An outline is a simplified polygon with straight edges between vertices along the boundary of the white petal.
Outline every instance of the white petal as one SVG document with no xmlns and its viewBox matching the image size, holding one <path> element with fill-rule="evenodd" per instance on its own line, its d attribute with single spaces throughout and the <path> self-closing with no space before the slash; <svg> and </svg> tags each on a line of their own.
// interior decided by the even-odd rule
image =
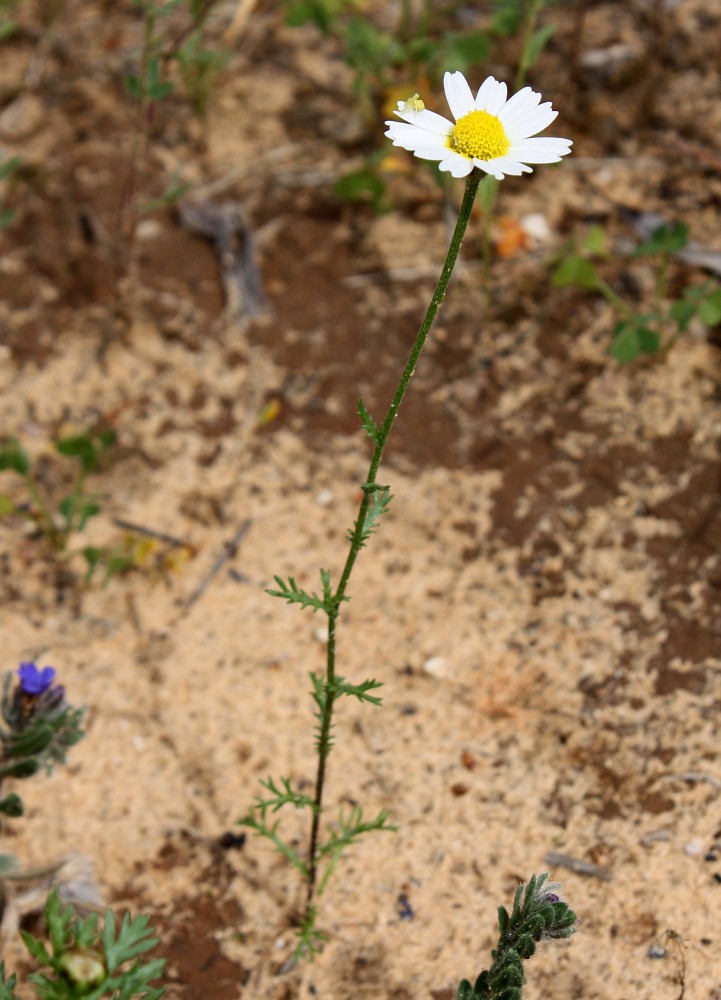
<svg viewBox="0 0 721 1000">
<path fill-rule="evenodd" d="M 440 147 L 423 146 L 415 148 L 414 153 L 417 157 L 428 160 L 435 160 L 439 161 L 447 158 L 451 151 L 447 147 Z"/>
<path fill-rule="evenodd" d="M 461 72 L 450 73 L 446 72 L 444 76 L 444 87 L 447 100 L 453 116 L 457 120 L 472 111 L 475 107 L 471 90 L 465 78 Z"/>
<path fill-rule="evenodd" d="M 466 177 L 472 170 L 475 164 L 472 160 L 455 153 L 450 152 L 448 157 L 439 163 L 439 169 L 450 172 L 453 177 L 458 178 Z"/>
<path fill-rule="evenodd" d="M 550 125 L 558 115 L 557 111 L 552 110 L 550 103 L 546 103 L 538 108 L 534 108 L 518 116 L 511 122 L 502 121 L 507 137 L 511 140 L 526 138 L 541 131 Z"/>
<path fill-rule="evenodd" d="M 498 180 L 504 180 L 504 174 L 495 167 L 495 161 L 484 161 L 477 159 L 473 160 L 474 165 L 484 171 L 484 172 L 493 176 Z"/>
<path fill-rule="evenodd" d="M 401 112 L 400 110 L 394 112 L 402 119 L 410 124 L 417 125 L 422 128 L 445 135 L 449 135 L 453 129 L 453 123 L 448 121 L 446 118 L 428 110 Z"/>
<path fill-rule="evenodd" d="M 541 95 L 532 91 L 531 87 L 524 87 L 510 98 L 498 113 L 498 116 L 504 125 L 509 124 L 514 120 L 517 115 L 522 114 L 531 109 L 537 107 L 541 99 Z"/>
<path fill-rule="evenodd" d="M 494 158 L 490 163 L 494 168 L 500 171 L 505 175 L 520 176 L 524 173 L 528 172 L 532 172 L 532 168 L 514 158 L 507 156 Z"/>
<path fill-rule="evenodd" d="M 426 130 L 408 123 L 394 122 L 387 122 L 389 128 L 385 135 L 392 140 L 394 144 L 406 149 L 413 150 L 420 147 L 434 147 L 447 148 L 447 137 L 436 132 Z"/>
<path fill-rule="evenodd" d="M 510 99 L 499 114 L 499 117 L 505 127 L 511 127 L 519 121 L 528 116 L 537 113 L 541 107 L 546 110 L 551 107 L 550 101 L 539 106 L 540 94 L 535 93 L 528 88 L 525 88 L 525 92 L 521 91 Z M 518 96 L 523 94 L 523 100 L 519 101 L 515 101 Z"/>
<path fill-rule="evenodd" d="M 551 137 L 542 137 L 538 138 L 526 138 L 512 143 L 508 153 L 512 158 L 528 163 L 546 163 L 557 162 L 561 157 L 570 153 L 571 140 Z"/>
<path fill-rule="evenodd" d="M 475 102 L 475 108 L 481 110 L 485 110 L 492 114 L 498 115 L 506 101 L 507 91 L 507 87 L 505 83 L 496 81 L 492 76 L 486 79 L 479 90 Z"/>
</svg>

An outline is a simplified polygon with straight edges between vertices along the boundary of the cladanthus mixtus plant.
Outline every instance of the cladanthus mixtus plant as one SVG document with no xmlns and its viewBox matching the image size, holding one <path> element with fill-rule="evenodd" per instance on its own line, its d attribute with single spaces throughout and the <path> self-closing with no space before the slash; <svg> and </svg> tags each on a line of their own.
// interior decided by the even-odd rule
<svg viewBox="0 0 721 1000">
<path fill-rule="evenodd" d="M 393 499 L 391 488 L 379 475 L 389 437 L 450 281 L 479 188 L 510 175 L 517 176 L 532 170 L 529 164 L 557 162 L 570 151 L 571 140 L 536 136 L 556 118 L 557 113 L 527 86 L 507 100 L 507 86 L 489 76 L 474 96 L 464 76 L 459 72 L 445 74 L 444 86 L 453 122 L 427 109 L 418 93 L 397 104 L 397 121 L 388 121 L 386 135 L 397 145 L 438 164 L 440 169 L 455 178 L 466 178 L 466 187 L 441 274 L 385 415 L 377 421 L 361 398 L 357 405 L 358 417 L 371 443 L 372 452 L 355 521 L 347 533 L 348 551 L 340 577 L 334 582 L 329 569 L 320 569 L 320 589 L 316 593 L 299 587 L 294 577 L 275 577 L 276 586 L 268 594 L 307 610 L 324 615 L 327 620 L 325 669 L 311 674 L 311 697 L 315 707 L 317 764 L 312 795 L 293 787 L 288 777 L 266 779 L 254 806 L 240 822 L 272 843 L 296 868 L 305 884 L 305 902 L 298 932 L 297 956 L 313 957 L 325 938 L 318 926 L 318 902 L 343 852 L 365 834 L 395 830 L 385 810 L 368 819 L 359 805 L 340 813 L 335 825 L 326 825 L 324 799 L 333 740 L 334 709 L 341 698 L 353 698 L 379 707 L 381 682 L 374 677 L 358 682 L 349 680 L 338 668 L 337 636 L 342 610 L 349 598 L 350 579 L 361 551 L 370 543 Z M 308 813 L 309 820 L 308 840 L 304 853 L 281 835 L 279 812 L 288 806 Z"/>
<path fill-rule="evenodd" d="M 118 927 L 111 909 L 107 911 L 101 928 L 97 912 L 81 918 L 71 903 L 64 903 L 56 886 L 50 889 L 44 910 L 50 945 L 22 929 L 24 945 L 42 970 L 26 976 L 39 1000 L 122 1000 L 159 1000 L 165 990 L 151 984 L 163 973 L 164 959 L 145 961 L 140 957 L 157 944 L 145 914 L 132 919 L 126 914 Z M 0 734 L 0 816 L 19 819 L 25 811 L 20 795 L 3 787 L 8 781 L 26 780 L 65 761 L 67 752 L 85 735 L 82 726 L 84 711 L 67 703 L 64 686 L 56 683 L 56 671 L 51 665 L 40 668 L 33 662 L 22 662 L 15 674 L 8 672 L 3 682 Z M 62 864 L 52 862 L 41 868 L 24 869 L 13 855 L 0 854 L 0 914 L 4 928 L 10 909 L 16 906 L 16 887 L 42 876 L 49 877 L 48 887 Z M 0 961 L 0 1000 L 16 1000 L 17 975 L 6 976 L 4 962 Z"/>
</svg>

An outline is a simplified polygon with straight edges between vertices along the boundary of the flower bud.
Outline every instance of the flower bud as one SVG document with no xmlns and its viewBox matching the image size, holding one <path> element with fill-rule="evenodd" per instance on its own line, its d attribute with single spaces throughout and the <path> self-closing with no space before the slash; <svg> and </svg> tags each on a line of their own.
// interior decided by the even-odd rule
<svg viewBox="0 0 721 1000">
<path fill-rule="evenodd" d="M 94 986 L 102 982 L 106 975 L 106 968 L 103 953 L 97 949 L 91 948 L 73 949 L 66 951 L 60 960 L 60 964 L 71 980 L 82 986 Z"/>
</svg>

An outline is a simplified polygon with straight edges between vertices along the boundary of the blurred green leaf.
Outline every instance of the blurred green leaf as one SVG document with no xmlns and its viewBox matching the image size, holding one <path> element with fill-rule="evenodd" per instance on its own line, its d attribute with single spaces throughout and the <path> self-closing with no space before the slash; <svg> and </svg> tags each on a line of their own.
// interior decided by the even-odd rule
<svg viewBox="0 0 721 1000">
<path fill-rule="evenodd" d="M 718 325 L 721 321 L 721 289 L 718 289 L 706 295 L 701 301 L 699 305 L 699 315 L 704 324 L 711 327 Z"/>
<path fill-rule="evenodd" d="M 497 9 L 491 20 L 491 28 L 494 33 L 506 36 L 515 35 L 519 30 L 523 20 L 525 9 L 524 0 L 497 0 L 496 5 Z"/>
<path fill-rule="evenodd" d="M 607 252 L 607 234 L 605 229 L 601 225 L 596 225 L 591 227 L 581 245 L 584 250 L 596 256 L 605 256 Z"/>
<path fill-rule="evenodd" d="M 78 458 L 87 473 L 97 468 L 98 454 L 94 443 L 88 434 L 79 434 L 60 439 L 54 443 L 58 453 L 70 457 Z"/>
<path fill-rule="evenodd" d="M 291 26 L 297 26 L 307 23 L 312 23 L 322 32 L 326 34 L 330 33 L 337 19 L 343 14 L 353 9 L 355 5 L 351 0 L 291 0 L 287 5 L 286 18 L 286 23 Z"/>
<path fill-rule="evenodd" d="M 372 166 L 367 166 L 351 172 L 340 177 L 334 186 L 334 192 L 340 199 L 350 202 L 369 202 L 377 213 L 382 212 L 388 208 L 384 203 L 384 197 L 386 190 L 386 183 Z"/>
<path fill-rule="evenodd" d="M 532 67 L 538 59 L 546 45 L 556 30 L 556 24 L 546 24 L 537 30 L 533 35 L 528 45 L 525 55 L 525 63 L 528 68 Z"/>
<path fill-rule="evenodd" d="M 622 323 L 617 326 L 611 350 L 612 356 L 620 363 L 624 364 L 635 360 L 639 353 L 639 347 L 637 331 L 634 323 Z"/>
<path fill-rule="evenodd" d="M 641 243 L 634 249 L 632 256 L 636 257 L 659 253 L 675 253 L 687 246 L 689 231 L 688 226 L 681 222 L 671 222 L 662 224 L 653 231 L 648 239 Z"/>
<path fill-rule="evenodd" d="M 669 313 L 671 318 L 676 324 L 680 332 L 684 332 L 687 328 L 691 320 L 697 311 L 697 304 L 688 298 L 684 298 L 673 303 L 670 308 Z"/>
<path fill-rule="evenodd" d="M 371 21 L 364 17 L 353 16 L 349 18 L 342 32 L 346 48 L 346 59 L 351 68 L 363 76 L 372 75 L 381 76 L 384 69 L 403 59 L 403 47 L 391 34 L 376 27 Z"/>
<path fill-rule="evenodd" d="M 611 351 L 614 358 L 620 363 L 625 364 L 633 361 L 641 354 L 651 355 L 658 353 L 661 345 L 661 339 L 658 331 L 645 325 L 640 317 L 634 320 L 621 322 L 617 325 Z"/>
<path fill-rule="evenodd" d="M 659 352 L 661 345 L 661 340 L 660 333 L 654 329 L 640 324 L 636 328 L 639 350 L 642 354 L 653 355 Z"/>
<path fill-rule="evenodd" d="M 17 794 L 12 793 L 0 800 L 0 813 L 15 818 L 20 817 L 24 812 L 22 800 Z"/>
<path fill-rule="evenodd" d="M 28 455 L 16 439 L 10 438 L 5 441 L 0 447 L 0 471 L 11 470 L 15 471 L 24 476 L 28 474 L 30 466 L 30 461 Z"/>
<path fill-rule="evenodd" d="M 482 62 L 488 58 L 492 47 L 492 42 L 488 34 L 482 31 L 459 33 L 452 32 L 444 35 L 437 51 L 437 63 L 441 71 L 457 71 L 466 72 L 470 67 Z"/>
<path fill-rule="evenodd" d="M 14 21 L 8 20 L 9 21 L 0 22 L 0 44 L 17 32 L 18 27 L 18 23 Z"/>
<path fill-rule="evenodd" d="M 22 157 L 17 155 L 8 158 L 0 162 L 0 180 L 6 180 L 19 168 L 22 163 Z"/>
<path fill-rule="evenodd" d="M 13 500 L 8 496 L 4 494 L 0 494 L 0 518 L 10 515 L 16 511 L 16 506 Z"/>
<path fill-rule="evenodd" d="M 584 257 L 578 254 L 571 254 L 555 268 L 552 276 L 554 284 L 560 288 L 574 285 L 586 289 L 593 289 L 598 287 L 598 276 L 594 265 Z"/>
<path fill-rule="evenodd" d="M 161 77 L 161 65 L 159 56 L 155 55 L 148 61 L 147 98 L 151 101 L 161 101 L 172 92 L 174 88 L 174 83 L 167 81 L 163 81 Z"/>
<path fill-rule="evenodd" d="M 131 98 L 137 101 L 142 97 L 143 90 L 140 79 L 135 74 L 126 74 L 124 81 L 126 88 Z"/>
<path fill-rule="evenodd" d="M 96 433 L 96 438 L 100 449 L 104 451 L 108 449 L 116 443 L 117 435 L 113 428 L 107 428 Z"/>
</svg>

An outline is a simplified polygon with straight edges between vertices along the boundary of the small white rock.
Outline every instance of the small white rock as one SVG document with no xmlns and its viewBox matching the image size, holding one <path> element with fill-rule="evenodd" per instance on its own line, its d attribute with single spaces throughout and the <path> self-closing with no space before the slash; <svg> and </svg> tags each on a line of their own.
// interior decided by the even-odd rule
<svg viewBox="0 0 721 1000">
<path fill-rule="evenodd" d="M 527 214 L 520 219 L 520 225 L 523 231 L 530 239 L 534 245 L 546 244 L 551 240 L 552 232 L 546 217 L 543 213 L 538 212 Z"/>
<path fill-rule="evenodd" d="M 700 856 L 704 851 L 704 844 L 701 838 L 694 838 L 686 844 L 684 848 L 684 853 L 692 857 Z"/>
<path fill-rule="evenodd" d="M 429 657 L 424 663 L 423 668 L 424 672 L 430 675 L 439 678 L 444 678 L 447 674 L 446 660 L 439 656 Z"/>
<path fill-rule="evenodd" d="M 148 241 L 159 238 L 162 234 L 163 230 L 162 224 L 156 219 L 145 219 L 138 222 L 135 229 L 136 238 L 140 241 Z"/>
</svg>

